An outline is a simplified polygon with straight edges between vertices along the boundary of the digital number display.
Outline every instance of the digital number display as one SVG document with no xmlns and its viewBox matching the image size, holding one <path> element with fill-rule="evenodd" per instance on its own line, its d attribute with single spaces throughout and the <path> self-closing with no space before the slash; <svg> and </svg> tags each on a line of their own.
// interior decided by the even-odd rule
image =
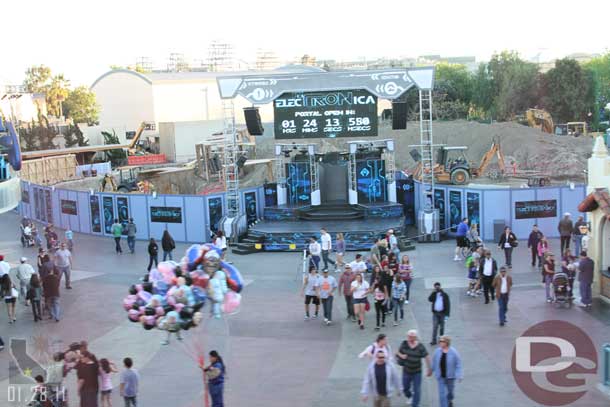
<svg viewBox="0 0 610 407">
<path fill-rule="evenodd" d="M 311 138 L 323 138 L 377 136 L 378 129 L 377 106 L 377 97 L 365 90 L 347 90 L 343 91 L 293 93 L 284 93 L 274 101 L 274 126 L 276 139 Z"/>
</svg>

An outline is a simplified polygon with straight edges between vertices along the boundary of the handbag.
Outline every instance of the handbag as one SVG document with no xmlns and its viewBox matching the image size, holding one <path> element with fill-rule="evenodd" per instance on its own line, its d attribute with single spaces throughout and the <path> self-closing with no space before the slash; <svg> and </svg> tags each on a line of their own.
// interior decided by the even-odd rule
<svg viewBox="0 0 610 407">
<path fill-rule="evenodd" d="M 14 287 L 12 287 L 11 290 L 11 297 L 15 298 L 16 300 L 19 296 L 19 291 Z"/>
<path fill-rule="evenodd" d="M 509 245 L 512 245 L 510 246 L 514 248 L 518 247 L 518 242 L 519 241 L 515 240 Z"/>
<path fill-rule="evenodd" d="M 368 298 L 366 298 L 365 305 L 365 311 L 368 311 L 366 312 L 370 311 L 370 304 L 368 300 Z"/>
</svg>

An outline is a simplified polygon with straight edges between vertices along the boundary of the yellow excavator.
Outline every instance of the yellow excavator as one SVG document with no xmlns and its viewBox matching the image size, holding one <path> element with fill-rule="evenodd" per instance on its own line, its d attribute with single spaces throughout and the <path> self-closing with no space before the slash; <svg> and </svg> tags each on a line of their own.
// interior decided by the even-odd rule
<svg viewBox="0 0 610 407">
<path fill-rule="evenodd" d="M 135 134 L 128 147 L 128 155 L 135 155 L 138 150 L 138 142 L 144 130 L 155 130 L 155 123 L 147 122 L 142 122 L 139 126 L 135 133 Z"/>
<path fill-rule="evenodd" d="M 505 174 L 506 168 L 504 156 L 501 150 L 499 141 L 494 139 L 490 148 L 484 155 L 477 167 L 470 163 L 465 154 L 468 148 L 465 146 L 441 146 L 437 151 L 437 159 L 434 165 L 434 170 L 435 180 L 440 183 L 450 183 L 456 185 L 463 185 L 468 183 L 471 178 L 479 177 L 486 175 L 493 179 L 499 178 Z M 496 170 L 486 174 L 486 171 L 494 156 L 497 156 L 499 169 L 499 174 Z M 420 161 L 414 171 L 413 175 L 415 179 L 421 179 L 422 171 L 422 164 Z"/>
<path fill-rule="evenodd" d="M 553 120 L 550 114 L 546 111 L 542 109 L 533 108 L 526 110 L 526 117 L 529 127 L 536 128 L 546 133 L 554 134 L 555 128 Z"/>
</svg>

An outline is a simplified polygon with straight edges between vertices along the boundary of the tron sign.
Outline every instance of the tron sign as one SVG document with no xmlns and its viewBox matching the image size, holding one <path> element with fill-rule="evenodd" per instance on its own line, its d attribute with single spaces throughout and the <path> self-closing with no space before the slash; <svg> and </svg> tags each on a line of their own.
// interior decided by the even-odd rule
<svg viewBox="0 0 610 407">
<path fill-rule="evenodd" d="M 274 100 L 275 130 L 275 139 L 314 138 L 355 137 L 370 136 L 377 136 L 377 97 L 365 90 L 346 90 L 342 91 L 295 93 L 286 93 Z"/>
</svg>

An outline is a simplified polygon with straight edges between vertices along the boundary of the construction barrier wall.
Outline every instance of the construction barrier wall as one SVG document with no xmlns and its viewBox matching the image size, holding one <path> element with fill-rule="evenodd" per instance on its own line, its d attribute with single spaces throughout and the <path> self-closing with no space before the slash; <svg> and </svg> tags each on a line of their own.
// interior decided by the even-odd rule
<svg viewBox="0 0 610 407">
<path fill-rule="evenodd" d="M 479 224 L 479 232 L 483 240 L 490 241 L 497 241 L 499 236 L 493 225 L 510 226 L 518 239 L 525 243 L 534 224 L 538 225 L 541 231 L 548 237 L 559 237 L 558 224 L 564 213 L 570 212 L 574 222 L 580 214 L 586 218 L 586 214 L 577 211 L 578 204 L 586 197 L 586 185 L 538 187 L 534 188 L 499 188 L 469 185 L 463 186 L 435 184 L 435 205 L 440 213 L 440 229 L 450 229 L 445 232 L 449 236 L 455 236 L 455 227 L 464 217 L 468 217 L 470 221 Z M 416 212 L 424 208 L 424 196 L 420 193 L 421 185 L 417 180 L 414 184 Z M 535 211 L 537 205 L 549 208 L 546 212 Z M 521 217 L 516 213 L 520 209 Z"/>
<path fill-rule="evenodd" d="M 66 155 L 27 160 L 23 161 L 19 176 L 24 180 L 38 184 L 51 185 L 76 178 L 76 171 L 77 163 L 75 154 L 68 154 Z"/>
<path fill-rule="evenodd" d="M 154 197 L 149 194 L 125 194 L 78 191 L 49 187 L 22 181 L 22 201 L 17 209 L 21 215 L 34 219 L 44 224 L 51 223 L 62 229 L 70 228 L 75 232 L 111 237 L 110 226 L 115 218 L 123 222 L 132 217 L 137 227 L 137 239 L 142 240 L 152 238 L 159 239 L 166 228 L 178 242 L 205 242 L 210 240 L 211 231 L 216 229 L 221 217 L 227 212 L 224 193 L 204 196 L 190 195 L 158 195 Z M 265 203 L 263 186 L 255 188 L 248 188 L 240 191 L 242 208 L 249 208 L 251 217 L 262 218 Z"/>
</svg>

